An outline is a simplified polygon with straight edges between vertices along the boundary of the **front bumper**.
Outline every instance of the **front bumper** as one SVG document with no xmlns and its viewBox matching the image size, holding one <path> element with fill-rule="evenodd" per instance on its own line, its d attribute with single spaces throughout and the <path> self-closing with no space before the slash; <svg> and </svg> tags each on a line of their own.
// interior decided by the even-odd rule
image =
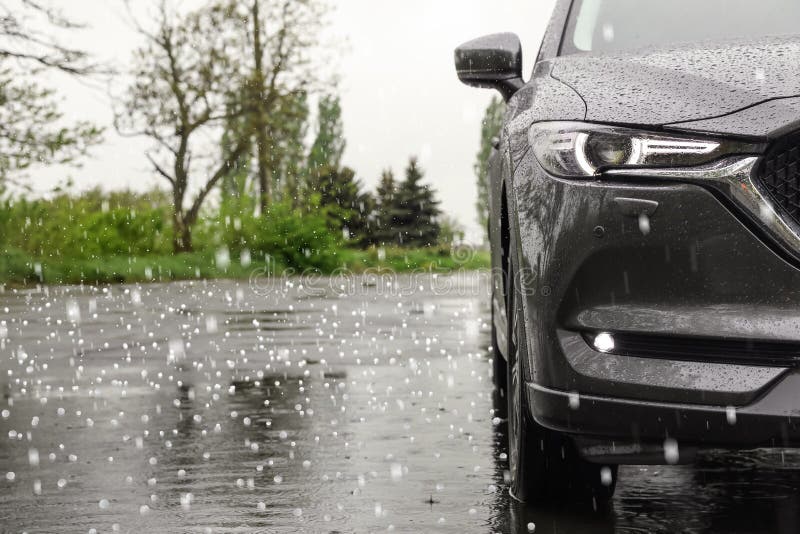
<svg viewBox="0 0 800 534">
<path fill-rule="evenodd" d="M 685 451 L 681 460 L 687 461 L 698 448 L 800 447 L 800 373 L 790 372 L 761 398 L 744 407 L 702 405 L 647 401 L 571 393 L 529 384 L 528 397 L 531 402 L 532 414 L 536 421 L 549 428 L 578 436 L 577 443 L 585 457 L 595 461 L 612 461 L 620 463 L 663 463 L 670 460 L 663 456 L 664 445 L 669 439 Z"/>
<path fill-rule="evenodd" d="M 544 172 L 529 152 L 515 170 L 513 185 L 519 259 L 528 344 L 532 413 L 536 420 L 547 427 L 584 436 L 615 440 L 663 442 L 667 437 L 702 445 L 732 447 L 796 443 L 794 413 L 800 418 L 800 385 L 791 365 L 748 363 L 673 360 L 601 354 L 588 347 L 579 334 L 603 331 L 710 339 L 747 338 L 770 342 L 800 342 L 800 271 L 781 243 L 759 230 L 751 215 L 719 189 L 692 181 L 658 180 L 638 181 L 632 176 L 593 181 L 562 180 Z M 739 417 L 734 425 L 727 423 L 732 409 Z M 581 399 L 577 410 L 569 408 L 576 395 Z M 799 393 L 790 395 L 793 385 Z"/>
</svg>

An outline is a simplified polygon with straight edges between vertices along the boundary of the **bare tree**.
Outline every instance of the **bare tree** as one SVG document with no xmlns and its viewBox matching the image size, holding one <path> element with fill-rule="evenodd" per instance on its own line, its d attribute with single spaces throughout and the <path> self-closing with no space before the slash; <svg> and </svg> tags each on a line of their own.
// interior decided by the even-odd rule
<svg viewBox="0 0 800 534">
<path fill-rule="evenodd" d="M 221 134 L 223 124 L 242 111 L 235 104 L 240 101 L 236 69 L 224 35 L 217 32 L 213 20 L 203 11 L 182 15 L 169 10 L 166 0 L 161 0 L 155 22 L 155 30 L 151 32 L 139 25 L 139 31 L 146 39 L 146 44 L 136 52 L 133 72 L 134 80 L 116 114 L 116 127 L 122 134 L 145 136 L 153 141 L 153 148 L 147 156 L 155 172 L 170 184 L 172 194 L 174 239 L 173 247 L 176 252 L 192 251 L 191 232 L 205 200 L 219 182 L 234 169 L 237 162 L 249 149 L 249 139 L 231 139 L 233 146 L 220 158 L 217 150 L 209 146 L 210 139 Z"/>
<path fill-rule="evenodd" d="M 89 147 L 100 140 L 100 130 L 84 120 L 67 126 L 60 123 L 63 116 L 52 91 L 42 87 L 30 79 L 45 70 L 54 70 L 76 76 L 85 76 L 98 70 L 86 52 L 62 44 L 55 34 L 79 30 L 83 26 L 71 20 L 43 0 L 0 0 L 0 180 L 6 179 L 34 164 L 73 163 L 86 154 Z"/>
</svg>

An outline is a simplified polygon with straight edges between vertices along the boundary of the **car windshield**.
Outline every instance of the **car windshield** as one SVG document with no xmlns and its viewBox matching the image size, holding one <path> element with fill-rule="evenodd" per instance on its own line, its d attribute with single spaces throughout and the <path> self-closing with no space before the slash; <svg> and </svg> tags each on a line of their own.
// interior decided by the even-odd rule
<svg viewBox="0 0 800 534">
<path fill-rule="evenodd" d="M 608 52 L 707 40 L 734 39 L 769 36 L 800 35 L 800 3 L 796 0 L 674 0 L 667 2 L 659 0 L 576 0 L 572 10 L 561 52 L 567 54 L 582 52 Z"/>
</svg>

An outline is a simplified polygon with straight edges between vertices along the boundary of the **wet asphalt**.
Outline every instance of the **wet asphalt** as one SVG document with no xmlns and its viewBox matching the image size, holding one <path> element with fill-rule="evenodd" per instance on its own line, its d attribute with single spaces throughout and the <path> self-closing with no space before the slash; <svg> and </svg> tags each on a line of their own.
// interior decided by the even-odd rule
<svg viewBox="0 0 800 534">
<path fill-rule="evenodd" d="M 578 504 L 523 507 L 509 500 L 505 483 L 504 425 L 493 412 L 487 274 L 464 273 L 458 275 L 300 279 L 253 278 L 249 281 L 205 281 L 128 286 L 3 289 L 0 302 L 0 532 L 534 532 L 800 532 L 800 452 L 790 451 L 706 452 L 693 466 L 623 466 L 613 509 L 599 512 Z"/>
</svg>

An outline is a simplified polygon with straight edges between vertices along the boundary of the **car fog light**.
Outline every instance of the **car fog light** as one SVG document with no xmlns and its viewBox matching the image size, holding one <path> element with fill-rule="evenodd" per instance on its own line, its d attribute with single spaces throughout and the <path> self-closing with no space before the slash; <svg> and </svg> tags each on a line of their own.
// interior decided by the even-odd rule
<svg viewBox="0 0 800 534">
<path fill-rule="evenodd" d="M 593 341 L 593 345 L 598 352 L 606 353 L 611 352 L 615 347 L 614 339 L 611 333 L 604 332 L 597 334 Z"/>
</svg>

